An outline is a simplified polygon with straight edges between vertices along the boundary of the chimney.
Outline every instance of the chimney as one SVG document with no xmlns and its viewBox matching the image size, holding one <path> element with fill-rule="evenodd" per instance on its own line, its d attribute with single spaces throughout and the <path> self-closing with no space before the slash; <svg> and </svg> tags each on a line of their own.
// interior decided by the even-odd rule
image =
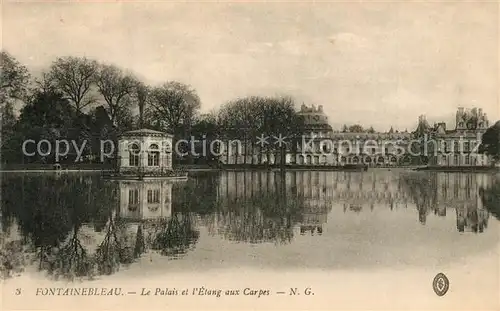
<svg viewBox="0 0 500 311">
<path fill-rule="evenodd" d="M 323 112 L 323 106 L 321 105 L 318 106 L 318 111 L 321 112 Z"/>
</svg>

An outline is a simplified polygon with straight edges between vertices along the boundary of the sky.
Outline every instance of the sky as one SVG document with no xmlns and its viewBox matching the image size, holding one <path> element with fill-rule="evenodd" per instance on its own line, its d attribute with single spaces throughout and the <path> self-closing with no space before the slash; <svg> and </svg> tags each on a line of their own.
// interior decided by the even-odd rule
<svg viewBox="0 0 500 311">
<path fill-rule="evenodd" d="M 317 2 L 313 3 L 285 2 L 266 3 L 258 2 L 117 2 L 2 2 L 2 47 L 35 72 L 43 70 L 58 56 L 84 56 L 117 65 L 130 70 L 146 82 L 154 85 L 173 80 L 189 84 L 197 90 L 202 102 L 202 111 L 209 111 L 232 99 L 250 95 L 291 95 L 301 104 L 323 106 L 332 126 L 339 129 L 342 124 L 359 123 L 379 130 L 415 128 L 418 116 L 425 113 L 430 122 L 444 120 L 454 127 L 454 117 L 457 107 L 482 107 L 492 123 L 500 118 L 499 87 L 498 2 Z"/>
</svg>

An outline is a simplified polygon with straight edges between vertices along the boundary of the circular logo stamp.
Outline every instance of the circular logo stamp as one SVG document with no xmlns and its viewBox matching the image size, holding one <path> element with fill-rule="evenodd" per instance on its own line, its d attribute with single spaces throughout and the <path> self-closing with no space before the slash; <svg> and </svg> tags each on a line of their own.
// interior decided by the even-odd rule
<svg viewBox="0 0 500 311">
<path fill-rule="evenodd" d="M 449 288 L 449 281 L 445 274 L 441 273 L 438 273 L 435 277 L 433 281 L 433 287 L 434 291 L 438 296 L 442 296 L 446 294 Z"/>
</svg>

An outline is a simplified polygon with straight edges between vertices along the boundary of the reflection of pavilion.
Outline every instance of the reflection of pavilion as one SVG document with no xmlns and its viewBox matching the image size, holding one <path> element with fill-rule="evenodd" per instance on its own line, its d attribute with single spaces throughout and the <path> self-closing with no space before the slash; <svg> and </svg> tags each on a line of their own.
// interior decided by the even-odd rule
<svg viewBox="0 0 500 311">
<path fill-rule="evenodd" d="M 120 204 L 119 213 L 120 217 L 125 219 L 134 221 L 151 220 L 163 219 L 170 218 L 172 213 L 172 205 L 171 201 L 172 193 L 172 184 L 164 180 L 150 180 L 146 181 L 119 181 Z"/>
</svg>

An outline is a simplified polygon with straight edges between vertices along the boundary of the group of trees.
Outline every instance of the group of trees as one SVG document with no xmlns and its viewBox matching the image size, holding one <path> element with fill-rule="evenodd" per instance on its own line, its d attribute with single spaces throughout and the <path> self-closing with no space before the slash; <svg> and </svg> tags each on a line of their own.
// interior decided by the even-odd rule
<svg viewBox="0 0 500 311">
<path fill-rule="evenodd" d="M 46 139 L 50 141 L 61 139 L 82 141 L 83 140 L 115 139 L 118 134 L 124 131 L 145 126 L 165 130 L 178 134 L 190 126 L 200 105 L 200 100 L 195 91 L 188 86 L 177 82 L 168 82 L 162 85 L 151 87 L 146 85 L 133 74 L 114 65 L 102 63 L 83 57 L 59 57 L 37 78 L 32 77 L 26 67 L 21 64 L 7 52 L 2 51 L 0 57 L 2 86 L 0 92 L 0 97 L 2 124 L 2 146 L 3 162 L 15 162 L 21 160 L 24 164 L 21 147 L 23 141 L 27 139 Z M 26 161 L 53 161 L 53 156 L 47 159 L 38 157 L 31 158 Z M 16 118 L 15 107 L 21 107 L 18 118 Z M 133 118 L 137 109 L 139 113 L 139 118 Z"/>
<path fill-rule="evenodd" d="M 218 137 L 245 139 L 263 134 L 268 136 L 273 135 L 293 136 L 299 129 L 300 120 L 296 113 L 294 100 L 289 97 L 260 97 L 252 96 L 231 101 L 225 104 L 220 110 L 204 115 L 200 115 L 201 100 L 193 88 L 183 83 L 172 81 L 156 86 L 150 86 L 141 81 L 131 72 L 120 68 L 112 64 L 101 63 L 85 57 L 60 57 L 53 61 L 48 68 L 36 77 L 32 76 L 27 68 L 6 52 L 2 50 L 0 57 L 2 87 L 0 91 L 0 97 L 2 124 L 2 137 L 1 146 L 4 163 L 50 162 L 54 161 L 54 156 L 24 158 L 21 148 L 22 141 L 29 139 L 45 139 L 52 141 L 63 139 L 81 141 L 85 140 L 95 142 L 89 145 L 86 155 L 95 155 L 96 144 L 101 139 L 115 139 L 121 132 L 144 127 L 174 133 L 174 139 L 204 138 L 208 139 Z M 71 162 L 74 149 L 67 158 Z M 15 107 L 21 107 L 19 113 L 15 113 Z"/>
</svg>

